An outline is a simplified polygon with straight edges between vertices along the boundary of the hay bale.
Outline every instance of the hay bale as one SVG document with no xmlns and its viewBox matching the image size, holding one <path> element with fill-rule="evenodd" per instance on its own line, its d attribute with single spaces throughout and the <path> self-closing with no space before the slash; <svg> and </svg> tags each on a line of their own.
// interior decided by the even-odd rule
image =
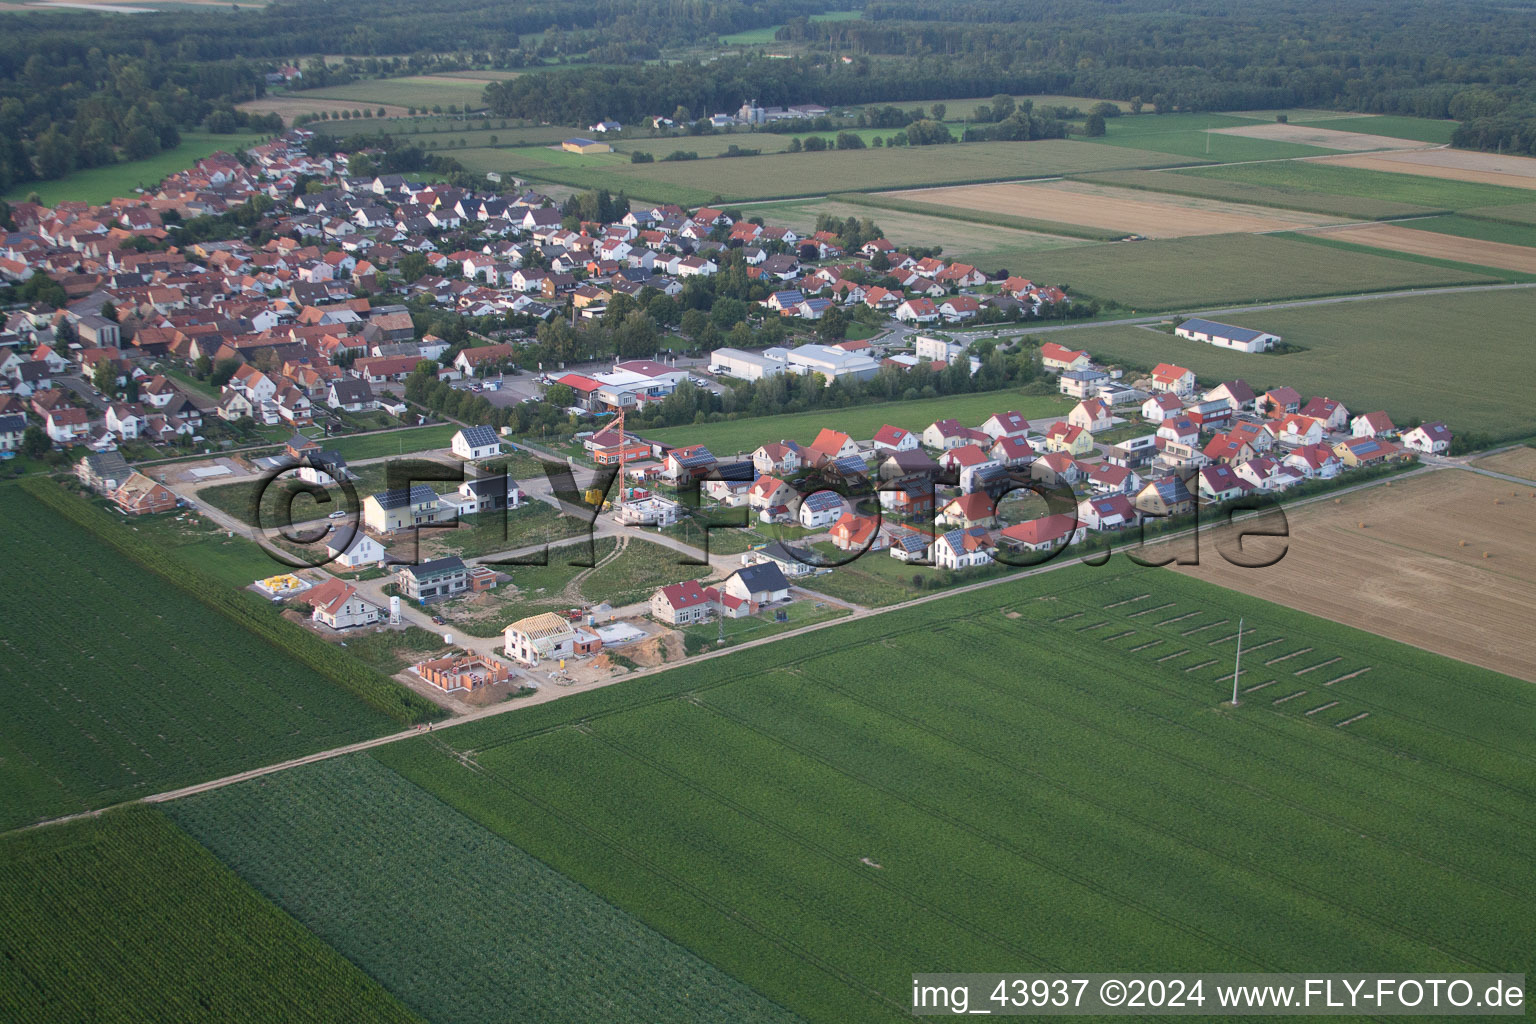
<svg viewBox="0 0 1536 1024">
<path fill-rule="evenodd" d="M 1464 547 L 1468 546 L 1468 542 L 1462 539 L 1459 543 L 1459 547 Z"/>
<path fill-rule="evenodd" d="M 1357 525 L 1362 529 L 1367 528 L 1367 524 L 1361 520 Z"/>
<path fill-rule="evenodd" d="M 1481 556 L 1483 559 L 1487 559 L 1491 558 L 1491 552 L 1484 551 Z"/>
</svg>

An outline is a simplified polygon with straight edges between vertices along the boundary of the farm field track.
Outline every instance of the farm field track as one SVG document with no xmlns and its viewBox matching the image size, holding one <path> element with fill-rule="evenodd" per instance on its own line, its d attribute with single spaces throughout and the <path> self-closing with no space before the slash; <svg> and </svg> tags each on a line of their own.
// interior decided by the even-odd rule
<svg viewBox="0 0 1536 1024">
<path fill-rule="evenodd" d="M 823 426 L 841 430 L 857 440 L 867 440 L 886 423 L 919 433 L 938 418 L 953 417 L 968 425 L 979 424 L 994 413 L 1015 410 L 1032 419 L 1069 413 L 1073 403 L 1060 396 L 1024 395 L 1015 389 L 794 413 L 643 431 L 646 439 L 668 444 L 703 443 L 719 458 L 732 456 L 739 451 L 750 455 L 759 445 L 787 438 L 808 445 Z"/>
<path fill-rule="evenodd" d="M 1495 267 L 1536 274 L 1536 248 L 1416 229 L 1395 224 L 1374 223 L 1327 228 L 1312 233 L 1320 237 L 1393 251 L 1480 266 Z"/>
<path fill-rule="evenodd" d="M 1207 582 L 1247 592 L 1462 661 L 1536 682 L 1536 636 L 1529 627 L 1531 609 L 1536 606 L 1536 496 L 1532 489 L 1464 471 L 1442 470 L 1304 506 L 1289 513 L 1289 551 L 1277 565 L 1260 570 L 1238 568 L 1220 559 L 1204 559 L 1199 566 L 1177 570 Z"/>
<path fill-rule="evenodd" d="M 1276 186 L 1306 191 L 1404 203 L 1439 210 L 1459 210 L 1476 206 L 1500 205 L 1529 201 L 1530 193 L 1526 187 L 1506 187 L 1507 183 L 1455 180 L 1428 172 L 1411 173 L 1417 165 L 1398 161 L 1400 157 L 1422 155 L 1414 152 L 1384 155 L 1355 155 L 1299 160 L 1181 169 L 1173 173 L 1192 179 L 1216 179 L 1244 186 Z"/>
<path fill-rule="evenodd" d="M 1070 345 L 1111 360 L 1122 359 L 1146 367 L 1167 360 L 1193 369 L 1204 382 L 1243 378 L 1260 391 L 1285 383 L 1309 396 L 1329 394 L 1354 411 L 1386 410 L 1399 424 L 1414 416 L 1445 421 L 1453 431 L 1478 431 L 1499 439 L 1536 436 L 1536 412 L 1523 403 L 1508 404 L 1488 401 L 1488 381 L 1525 379 L 1531 363 L 1526 326 L 1536 321 L 1536 289 L 1457 293 L 1224 314 L 1218 319 L 1247 327 L 1273 331 L 1305 351 L 1257 356 L 1236 353 L 1139 327 L 1087 327 L 1069 332 Z M 1476 360 L 1446 360 L 1444 338 L 1462 336 L 1471 322 L 1479 324 Z"/>
<path fill-rule="evenodd" d="M 1335 249 L 1296 239 L 1244 233 L 1101 244 L 1018 255 L 1002 264 L 1037 281 L 1069 285 L 1076 293 L 1113 298 L 1129 308 L 1143 312 L 1225 304 L 1233 305 L 1421 286 L 1465 284 L 1492 281 L 1489 277 L 1461 270 L 1424 265 L 1389 256 Z"/>
<path fill-rule="evenodd" d="M 705 160 L 537 169 L 539 178 L 583 188 L 604 187 L 654 199 L 662 189 L 672 195 L 719 196 L 725 201 L 782 198 L 852 191 L 880 191 L 914 187 L 1052 176 L 1070 172 L 1158 166 L 1191 162 L 1161 153 L 1068 140 L 1042 140 L 1030 142 L 991 142 L 908 148 L 895 159 L 882 149 L 770 155 L 731 159 L 727 165 Z M 478 166 L 474 170 L 496 170 L 496 166 Z"/>
<path fill-rule="evenodd" d="M 1275 209 L 1308 211 L 1348 219 L 1372 220 L 1434 214 L 1443 208 L 1382 200 L 1368 196 L 1341 195 L 1322 193 L 1303 188 L 1276 184 L 1262 185 L 1193 177 L 1168 171 L 1133 171 L 1104 172 L 1069 176 L 1074 180 L 1159 193 L 1167 193 Z"/>
<path fill-rule="evenodd" d="M 92 1021 L 101 1024 L 137 1024 L 148 1019 L 301 1024 L 353 1020 L 405 1024 L 419 1021 L 376 982 L 250 888 L 156 809 L 138 807 L 0 839 L 0 1017 L 13 1021 Z"/>
<path fill-rule="evenodd" d="M 1019 216 L 1037 216 L 1045 219 L 1160 238 L 1278 230 L 1331 223 L 1336 219 L 1326 215 L 1267 209 L 1218 201 L 1123 189 L 1081 181 L 1062 181 L 1043 183 L 1003 183 L 892 193 L 896 197 Z"/>
<path fill-rule="evenodd" d="M 735 654 L 728 674 L 705 662 L 374 750 L 371 755 L 471 818 L 811 1022 L 909 1019 L 910 974 L 922 964 L 1024 963 L 1041 970 L 1107 968 L 1110 950 L 1118 969 L 1290 969 L 1345 956 L 1362 969 L 1527 969 L 1536 925 L 1524 911 L 1530 884 L 1522 840 L 1535 816 L 1536 702 L 1526 684 L 1215 586 L 1116 560 L 1107 568 L 1069 568 Z M 255 835 L 327 818 L 251 791 L 230 787 L 251 811 L 228 814 Z M 1226 708 L 1239 618 L 1246 629 L 1242 708 Z M 306 877 L 274 857 L 250 856 L 253 872 Z M 1026 892 L 1029 913 L 994 898 L 997 891 Z M 395 833 L 389 811 L 375 814 L 373 833 Z"/>
<path fill-rule="evenodd" d="M 1506 451 L 1478 458 L 1473 461 L 1472 465 L 1482 468 L 1530 480 L 1536 480 L 1536 449 L 1527 445 L 1522 445 Z"/>
<path fill-rule="evenodd" d="M 1447 149 L 1433 149 L 1399 153 L 1362 155 L 1326 159 L 1326 163 L 1398 173 L 1404 173 L 1451 180 L 1527 189 L 1536 188 L 1536 158 Z"/>
<path fill-rule="evenodd" d="M 1215 134 L 1298 143 L 1330 149 L 1353 151 L 1388 149 L 1416 149 L 1424 147 L 1423 141 L 1341 130 L 1328 126 L 1327 121 L 1307 126 L 1285 123 L 1241 126 L 1207 129 Z"/>
<path fill-rule="evenodd" d="M 474 1024 L 507 1021 L 628 1021 L 794 1023 L 796 1017 L 367 756 L 348 756 L 163 805 L 168 814 L 277 905 L 374 978 L 412 1010 L 430 1020 Z M 458 869 L 442 870 L 447 849 L 461 861 Z"/>
<path fill-rule="evenodd" d="M 849 217 L 874 219 L 885 236 L 899 246 L 941 246 L 946 257 L 962 258 L 971 253 L 1007 248 L 1019 250 L 1058 248 L 1086 244 L 1082 239 L 954 220 L 937 213 L 930 215 L 880 208 L 832 199 L 747 207 L 748 215 L 759 215 L 772 225 L 790 227 L 805 236 L 814 230 L 818 215 L 825 214 L 845 219 Z"/>
<path fill-rule="evenodd" d="M 271 645 L 129 559 L 92 534 L 11 484 L 0 487 L 0 503 L 12 543 L 14 631 L 3 643 L 0 671 L 7 697 L 0 712 L 0 829 L 110 804 L 389 732 L 392 721 Z M 70 622 L 68 644 L 59 644 L 56 623 Z"/>
</svg>

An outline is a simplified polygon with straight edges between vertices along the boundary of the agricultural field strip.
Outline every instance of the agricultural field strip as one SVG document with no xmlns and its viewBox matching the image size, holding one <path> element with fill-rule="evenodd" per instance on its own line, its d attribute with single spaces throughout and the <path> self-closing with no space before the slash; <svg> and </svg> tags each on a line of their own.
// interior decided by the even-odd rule
<svg viewBox="0 0 1536 1024">
<path fill-rule="evenodd" d="M 588 720 L 581 726 L 584 735 L 594 730 L 594 724 L 592 720 Z M 700 701 L 699 693 L 697 690 L 689 694 L 690 701 L 696 703 Z M 713 691 L 719 691 L 720 687 L 709 687 L 708 690 Z M 712 705 L 713 702 L 705 700 L 702 702 Z M 840 689 L 842 688 L 834 686 L 833 689 Z M 480 760 L 483 768 L 483 759 Z M 855 695 L 852 699 L 858 699 Z M 480 755 L 476 755 L 478 759 Z M 1353 828 L 1352 824 L 1350 827 Z"/>
<path fill-rule="evenodd" d="M 472 756 L 481 754 L 505 743 L 528 738 L 554 731 L 546 728 L 533 730 L 523 734 L 506 736 L 497 743 L 479 747 L 471 752 Z M 614 714 L 670 699 L 665 695 L 657 697 L 593 716 L 584 720 L 588 727 L 595 722 Z M 1469 772 L 1463 769 L 1445 762 L 1435 762 L 1444 770 L 1467 776 L 1488 784 L 1508 789 L 1504 784 L 1487 776 Z M 1362 698 L 1352 693 L 1350 698 L 1389 716 L 1403 717 L 1422 725 L 1420 720 L 1411 716 L 1404 716 L 1388 707 Z M 935 630 L 947 624 L 956 624 L 966 622 L 972 613 L 964 611 L 933 621 Z M 820 652 L 800 658 L 791 659 L 783 664 L 787 669 L 821 657 L 828 652 Z M 713 685 L 692 688 L 691 694 L 695 697 L 731 684 L 723 681 Z M 1176 688 L 1158 687 L 1153 682 L 1153 686 L 1169 696 L 1188 698 L 1189 694 Z M 1477 737 L 1470 737 L 1466 734 L 1452 730 L 1441 730 L 1444 735 L 1453 736 L 1459 740 L 1479 742 Z M 833 649 L 833 653 L 858 646 L 857 642 L 850 642 Z M 1504 813 L 1498 808 L 1487 805 L 1484 809 L 1493 814 Z M 1523 702 L 1521 706 L 1527 708 L 1532 706 L 1530 702 Z M 1535 821 L 1528 824 L 1536 825 Z M 1195 703 L 1200 703 L 1197 697 Z"/>
</svg>

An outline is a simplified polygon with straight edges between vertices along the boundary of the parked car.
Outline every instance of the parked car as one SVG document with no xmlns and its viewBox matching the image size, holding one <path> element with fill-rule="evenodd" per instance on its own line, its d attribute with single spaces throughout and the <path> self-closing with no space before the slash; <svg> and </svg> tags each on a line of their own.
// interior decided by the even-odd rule
<svg viewBox="0 0 1536 1024">
<path fill-rule="evenodd" d="M 441 625 L 446 625 L 445 621 L 442 617 L 437 615 L 432 615 L 431 619 L 434 624 Z"/>
</svg>

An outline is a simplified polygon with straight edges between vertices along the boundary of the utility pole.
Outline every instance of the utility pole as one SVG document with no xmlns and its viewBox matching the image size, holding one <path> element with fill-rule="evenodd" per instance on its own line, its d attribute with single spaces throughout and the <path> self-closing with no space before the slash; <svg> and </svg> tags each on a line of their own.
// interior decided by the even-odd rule
<svg viewBox="0 0 1536 1024">
<path fill-rule="evenodd" d="M 1237 636 L 1237 650 L 1234 669 L 1233 682 L 1232 704 L 1235 708 L 1239 704 L 1238 687 L 1240 668 L 1241 650 L 1244 620 L 1240 616 L 1239 629 Z"/>
</svg>

